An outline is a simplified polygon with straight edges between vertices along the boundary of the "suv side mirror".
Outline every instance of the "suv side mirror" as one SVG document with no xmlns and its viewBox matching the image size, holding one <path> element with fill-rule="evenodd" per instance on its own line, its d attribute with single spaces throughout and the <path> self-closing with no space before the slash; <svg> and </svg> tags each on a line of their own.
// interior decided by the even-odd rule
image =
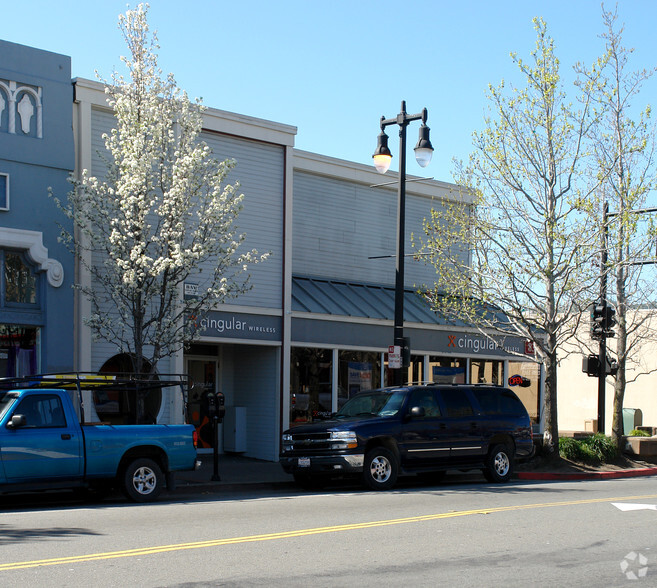
<svg viewBox="0 0 657 588">
<path fill-rule="evenodd" d="M 425 411 L 424 407 L 418 406 L 414 406 L 413 408 L 412 406 L 410 413 L 411 417 L 416 418 L 421 418 L 425 416 Z"/>
<path fill-rule="evenodd" d="M 23 427 L 27 424 L 25 415 L 19 414 L 15 414 L 17 415 L 13 415 L 9 422 L 7 424 L 7 428 L 12 429 Z"/>
</svg>

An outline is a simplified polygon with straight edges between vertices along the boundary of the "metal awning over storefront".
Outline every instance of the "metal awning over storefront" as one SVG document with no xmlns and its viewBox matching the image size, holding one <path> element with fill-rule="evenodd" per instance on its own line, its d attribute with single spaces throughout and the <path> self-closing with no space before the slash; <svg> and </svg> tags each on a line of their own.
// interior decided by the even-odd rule
<svg viewBox="0 0 657 588">
<path fill-rule="evenodd" d="M 315 314 L 335 315 L 375 319 L 392 320 L 394 316 L 395 300 L 395 289 L 391 287 L 353 283 L 343 281 L 295 276 L 292 280 L 292 310 L 296 312 L 307 312 Z M 448 323 L 445 318 L 432 310 L 426 300 L 413 290 L 404 290 L 404 317 L 405 321 L 434 325 L 454 325 L 453 321 Z"/>
</svg>

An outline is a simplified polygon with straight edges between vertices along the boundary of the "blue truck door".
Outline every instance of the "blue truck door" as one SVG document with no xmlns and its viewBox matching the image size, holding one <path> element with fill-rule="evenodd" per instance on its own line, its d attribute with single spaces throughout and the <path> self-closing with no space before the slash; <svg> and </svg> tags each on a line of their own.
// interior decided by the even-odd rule
<svg viewBox="0 0 657 588">
<path fill-rule="evenodd" d="M 82 441 L 81 434 L 77 421 L 68 423 L 60 395 L 49 393 L 40 393 L 23 396 L 10 415 L 25 415 L 26 425 L 12 429 L 4 428 L 0 441 L 0 453 L 7 483 L 34 480 L 73 478 L 79 477 L 83 474 Z"/>
</svg>

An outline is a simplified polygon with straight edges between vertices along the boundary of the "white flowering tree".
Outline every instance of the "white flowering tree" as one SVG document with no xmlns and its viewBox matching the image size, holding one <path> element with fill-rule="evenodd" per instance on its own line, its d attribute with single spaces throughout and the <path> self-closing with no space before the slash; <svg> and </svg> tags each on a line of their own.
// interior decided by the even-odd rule
<svg viewBox="0 0 657 588">
<path fill-rule="evenodd" d="M 59 203 L 67 216 L 75 221 L 76 235 L 64 232 L 64 236 L 91 276 L 91 286 L 76 285 L 91 302 L 92 313 L 84 319 L 96 338 L 110 341 L 131 357 L 134 371 L 155 370 L 158 360 L 179 351 L 193 337 L 196 327 L 193 317 L 226 299 L 237 296 L 249 289 L 248 265 L 264 259 L 255 250 L 237 254 L 245 235 L 237 233 L 235 222 L 242 207 L 243 196 L 226 179 L 235 162 L 216 160 L 208 146 L 199 140 L 203 110 L 199 101 L 193 104 L 177 86 L 172 75 L 163 76 L 157 64 L 157 35 L 149 32 L 146 4 L 119 16 L 119 25 L 131 55 L 121 59 L 130 75 L 127 79 L 115 72 L 111 83 L 105 82 L 108 102 L 115 112 L 116 126 L 105 138 L 106 173 L 104 178 L 91 177 L 85 170 L 76 181 L 66 203 Z M 198 288 L 194 299 L 183 296 L 184 283 L 191 278 Z"/>
</svg>

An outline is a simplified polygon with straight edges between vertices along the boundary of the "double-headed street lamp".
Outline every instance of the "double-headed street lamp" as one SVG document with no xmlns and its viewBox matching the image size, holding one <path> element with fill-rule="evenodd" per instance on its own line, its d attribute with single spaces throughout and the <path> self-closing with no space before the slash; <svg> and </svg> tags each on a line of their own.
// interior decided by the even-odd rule
<svg viewBox="0 0 657 588">
<path fill-rule="evenodd" d="M 392 155 L 388 147 L 388 138 L 384 130 L 387 126 L 397 124 L 400 128 L 399 132 L 400 140 L 399 150 L 400 154 L 398 197 L 397 237 L 395 291 L 394 338 L 394 345 L 408 351 L 402 353 L 402 357 L 407 358 L 410 352 L 408 343 L 404 338 L 403 330 L 404 310 L 404 280 L 405 198 L 406 174 L 406 128 L 411 121 L 418 120 L 422 121 L 419 132 L 419 140 L 414 150 L 418 164 L 422 167 L 426 167 L 430 162 L 433 152 L 433 148 L 429 139 L 429 129 L 426 125 L 427 115 L 427 108 L 423 109 L 421 113 L 410 115 L 406 113 L 406 103 L 402 100 L 401 111 L 395 118 L 386 119 L 382 116 L 380 121 L 381 131 L 378 137 L 377 147 L 373 156 L 375 167 L 379 173 L 385 174 L 390 166 Z M 394 385 L 402 385 L 403 369 L 395 369 Z M 402 367 L 408 367 L 407 361 L 402 361 Z"/>
</svg>

